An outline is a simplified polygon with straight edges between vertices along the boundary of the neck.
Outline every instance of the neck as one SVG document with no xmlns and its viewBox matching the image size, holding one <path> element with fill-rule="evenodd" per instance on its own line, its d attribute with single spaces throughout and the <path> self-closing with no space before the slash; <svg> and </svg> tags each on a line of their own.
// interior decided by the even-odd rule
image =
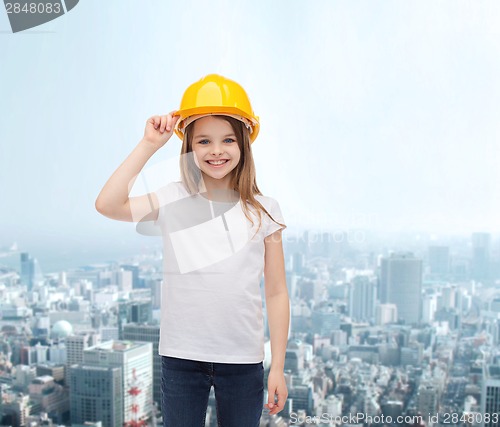
<svg viewBox="0 0 500 427">
<path fill-rule="evenodd" d="M 199 184 L 199 191 L 202 195 L 204 197 L 212 201 L 227 202 L 237 202 L 239 199 L 239 193 L 231 188 L 229 186 L 231 177 L 228 175 L 221 179 L 215 179 L 202 173 L 202 179 Z"/>
</svg>

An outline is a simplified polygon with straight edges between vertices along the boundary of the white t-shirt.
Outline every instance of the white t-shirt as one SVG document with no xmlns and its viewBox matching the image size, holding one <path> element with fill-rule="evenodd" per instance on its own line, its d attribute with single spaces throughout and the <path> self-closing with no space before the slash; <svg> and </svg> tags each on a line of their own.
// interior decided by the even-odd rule
<svg viewBox="0 0 500 427">
<path fill-rule="evenodd" d="M 265 237 L 282 228 L 262 212 L 262 227 L 254 238 L 260 220 L 249 205 L 254 225 L 245 217 L 240 201 L 236 202 L 212 202 L 200 194 L 190 195 L 181 181 L 170 183 L 156 191 L 160 206 L 158 219 L 153 223 L 160 227 L 163 240 L 163 281 L 161 307 L 161 329 L 159 347 L 160 355 L 203 361 L 225 363 L 257 363 L 264 360 L 264 330 L 260 284 L 264 269 Z M 256 195 L 255 197 L 278 222 L 285 224 L 278 202 L 270 197 Z"/>
</svg>

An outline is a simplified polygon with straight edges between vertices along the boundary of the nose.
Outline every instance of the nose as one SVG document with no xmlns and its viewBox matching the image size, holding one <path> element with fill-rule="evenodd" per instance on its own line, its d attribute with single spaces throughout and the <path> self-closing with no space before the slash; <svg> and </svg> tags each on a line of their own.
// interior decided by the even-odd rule
<svg viewBox="0 0 500 427">
<path fill-rule="evenodd" d="M 212 155 L 217 156 L 221 156 L 224 151 L 224 147 L 220 144 L 214 143 L 212 146 Z"/>
</svg>

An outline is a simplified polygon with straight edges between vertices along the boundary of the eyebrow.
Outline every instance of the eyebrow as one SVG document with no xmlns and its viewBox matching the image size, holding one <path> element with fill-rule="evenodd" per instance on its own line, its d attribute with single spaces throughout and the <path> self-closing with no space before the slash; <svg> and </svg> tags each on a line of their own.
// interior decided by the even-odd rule
<svg viewBox="0 0 500 427">
<path fill-rule="evenodd" d="M 207 135 L 197 135 L 193 138 L 201 138 L 201 137 L 205 138 L 209 138 L 211 136 Z M 229 134 L 228 134 L 224 136 L 224 138 L 232 136 L 235 137 L 237 136 L 233 133 Z"/>
</svg>

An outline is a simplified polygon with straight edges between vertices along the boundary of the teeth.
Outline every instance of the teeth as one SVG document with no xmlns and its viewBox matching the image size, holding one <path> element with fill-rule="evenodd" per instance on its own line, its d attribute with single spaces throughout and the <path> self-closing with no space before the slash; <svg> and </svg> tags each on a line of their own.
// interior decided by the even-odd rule
<svg viewBox="0 0 500 427">
<path fill-rule="evenodd" d="M 211 164 L 215 165 L 219 165 L 224 163 L 228 160 L 221 160 L 219 161 L 207 161 Z"/>
</svg>

